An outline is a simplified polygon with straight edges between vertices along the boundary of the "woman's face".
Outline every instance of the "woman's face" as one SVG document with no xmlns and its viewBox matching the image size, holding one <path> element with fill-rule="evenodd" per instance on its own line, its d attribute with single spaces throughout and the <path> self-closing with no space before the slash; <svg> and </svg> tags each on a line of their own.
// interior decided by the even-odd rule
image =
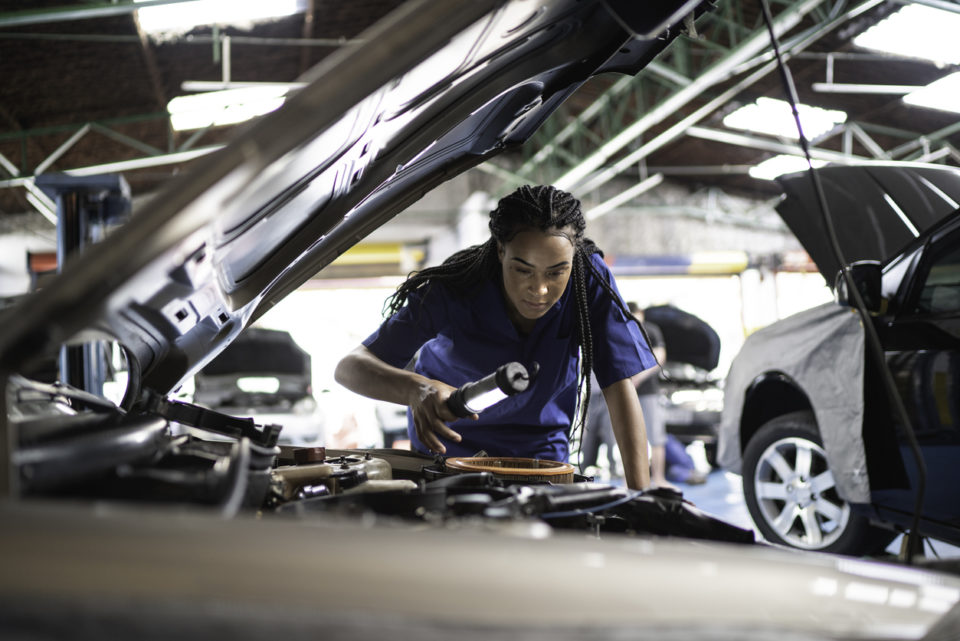
<svg viewBox="0 0 960 641">
<path fill-rule="evenodd" d="M 567 285 L 573 265 L 574 246 L 567 235 L 558 235 L 556 230 L 546 233 L 533 229 L 518 232 L 510 241 L 499 246 L 499 258 L 502 266 L 503 282 L 510 319 L 518 329 L 529 333 L 537 319 L 541 317 L 559 300 Z"/>
</svg>

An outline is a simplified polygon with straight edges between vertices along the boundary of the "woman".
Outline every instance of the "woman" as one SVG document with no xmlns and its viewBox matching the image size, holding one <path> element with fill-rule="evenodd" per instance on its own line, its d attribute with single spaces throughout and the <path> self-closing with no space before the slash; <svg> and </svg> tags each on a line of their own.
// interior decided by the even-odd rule
<svg viewBox="0 0 960 641">
<path fill-rule="evenodd" d="M 410 275 L 389 301 L 390 318 L 337 365 L 336 380 L 352 391 L 376 399 L 408 405 L 409 434 L 415 450 L 469 457 L 482 450 L 491 456 L 513 456 L 567 461 L 571 429 L 582 428 L 589 398 L 590 370 L 595 372 L 607 403 L 629 487 L 642 489 L 650 485 L 645 427 L 631 376 L 656 364 L 638 323 L 629 314 L 597 247 L 584 237 L 585 221 L 578 199 L 551 186 L 524 186 L 502 199 L 490 216 L 491 238 L 483 244 L 456 253 L 440 265 Z M 466 419 L 458 420 L 446 406 L 446 399 L 463 383 L 479 379 L 510 361 L 539 364 L 539 373 L 528 389 Z M 584 407 L 577 411 L 577 398 L 584 398 Z"/>
</svg>

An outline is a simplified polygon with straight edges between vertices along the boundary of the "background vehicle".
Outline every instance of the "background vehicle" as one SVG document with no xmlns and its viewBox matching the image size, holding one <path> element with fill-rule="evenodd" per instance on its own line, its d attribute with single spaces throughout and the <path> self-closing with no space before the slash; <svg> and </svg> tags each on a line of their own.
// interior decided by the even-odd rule
<svg viewBox="0 0 960 641">
<path fill-rule="evenodd" d="M 288 332 L 261 328 L 248 328 L 215 359 L 194 376 L 193 401 L 202 406 L 236 416 L 247 416 L 262 424 L 280 424 L 282 428 L 278 443 L 286 445 L 324 445 L 324 414 L 319 408 L 312 386 L 311 356 L 297 345 Z"/>
<path fill-rule="evenodd" d="M 795 547 L 858 554 L 878 551 L 911 522 L 917 471 L 903 431 L 884 391 L 877 361 L 865 347 L 860 317 L 852 308 L 845 285 L 837 288 L 837 300 L 777 322 L 749 337 L 732 365 L 726 383 L 719 461 L 725 468 L 742 473 L 745 499 L 753 520 L 767 540 Z M 938 539 L 960 543 L 960 446 L 957 397 L 960 338 L 960 171 L 905 165 L 862 166 L 819 169 L 843 248 L 883 344 L 886 358 L 920 443 L 928 472 L 920 533 Z M 786 196 L 778 211 L 804 243 L 825 277 L 839 265 L 828 249 L 806 175 L 798 174 L 781 178 Z"/>
<path fill-rule="evenodd" d="M 667 432 L 675 436 L 685 446 L 698 441 L 703 443 L 707 462 L 713 467 L 716 463 L 717 432 L 721 417 L 722 397 L 719 378 L 714 372 L 719 362 L 720 339 L 716 331 L 706 322 L 694 315 L 671 305 L 659 305 L 644 309 L 645 319 L 656 324 L 664 335 L 667 358 L 663 366 L 664 373 L 660 382 L 664 403 L 664 418 Z"/>
</svg>

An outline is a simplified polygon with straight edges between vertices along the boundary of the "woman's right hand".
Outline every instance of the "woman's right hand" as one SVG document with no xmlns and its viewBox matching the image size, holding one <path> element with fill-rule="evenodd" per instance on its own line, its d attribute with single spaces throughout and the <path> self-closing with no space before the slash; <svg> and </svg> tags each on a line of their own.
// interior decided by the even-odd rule
<svg viewBox="0 0 960 641">
<path fill-rule="evenodd" d="M 418 439 L 432 453 L 446 454 L 446 449 L 440 438 L 459 443 L 462 438 L 460 434 L 450 428 L 447 423 L 458 419 L 447 406 L 447 400 L 457 389 L 441 381 L 423 377 L 419 378 L 410 394 L 408 401 Z M 477 420 L 478 416 L 474 413 L 470 418 Z"/>
</svg>

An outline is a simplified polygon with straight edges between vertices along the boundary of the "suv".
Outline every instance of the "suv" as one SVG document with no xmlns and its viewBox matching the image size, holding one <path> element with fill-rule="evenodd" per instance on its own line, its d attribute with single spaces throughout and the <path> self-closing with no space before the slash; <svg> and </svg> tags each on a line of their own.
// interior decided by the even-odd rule
<svg viewBox="0 0 960 641">
<path fill-rule="evenodd" d="M 928 474 L 918 534 L 960 544 L 960 403 L 958 397 L 960 351 L 960 171 L 952 168 L 897 164 L 819 169 L 828 205 L 836 220 L 837 238 L 869 315 L 865 320 L 856 310 L 842 278 L 837 280 L 836 301 L 805 311 L 764 328 L 748 338 L 732 364 L 726 381 L 718 460 L 723 467 L 742 474 L 746 504 L 759 531 L 769 541 L 793 547 L 856 554 L 878 552 L 911 524 L 918 468 L 908 445 L 907 435 L 884 389 L 880 359 L 866 345 L 863 322 L 872 322 L 921 449 Z M 840 264 L 830 250 L 808 176 L 804 173 L 780 178 L 786 196 L 777 209 L 826 276 L 835 274 Z"/>
</svg>

